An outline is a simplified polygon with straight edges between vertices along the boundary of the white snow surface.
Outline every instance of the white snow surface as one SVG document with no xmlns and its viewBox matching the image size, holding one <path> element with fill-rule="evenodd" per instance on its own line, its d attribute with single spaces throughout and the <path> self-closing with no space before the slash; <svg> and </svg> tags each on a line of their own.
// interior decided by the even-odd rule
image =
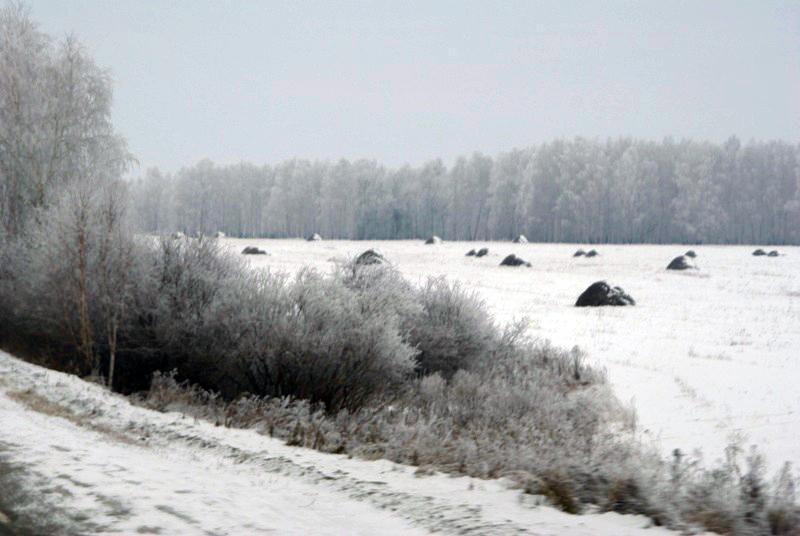
<svg viewBox="0 0 800 536">
<path fill-rule="evenodd" d="M 701 448 L 707 462 L 721 457 L 733 438 L 740 438 L 744 446 L 757 445 L 773 470 L 785 460 L 800 466 L 800 307 L 800 247 L 780 247 L 781 257 L 752 257 L 753 246 L 731 246 L 516 244 L 508 242 L 450 242 L 427 246 L 421 241 L 324 241 L 227 239 L 224 243 L 239 252 L 247 244 L 268 250 L 270 257 L 248 257 L 253 266 L 294 273 L 306 265 L 327 272 L 333 268 L 334 262 L 358 255 L 368 248 L 378 248 L 406 277 L 419 284 L 429 276 L 445 276 L 479 292 L 500 325 L 527 316 L 530 334 L 564 348 L 581 347 L 591 363 L 605 368 L 620 400 L 634 404 L 641 432 L 668 453 L 677 448 L 689 453 Z M 582 291 L 597 280 L 605 280 L 631 294 L 638 304 L 634 307 L 575 308 L 573 304 Z M 700 270 L 666 271 L 668 262 L 692 248 Z M 511 252 L 531 263 L 533 267 L 499 267 L 500 261 Z M 571 257 L 577 249 L 597 249 L 600 255 L 593 258 Z M 467 250 L 488 247 L 491 253 L 484 258 L 465 257 Z"/>
<path fill-rule="evenodd" d="M 88 534 L 252 535 L 265 534 L 296 535 L 502 534 L 615 536 L 669 534 L 664 528 L 650 528 L 647 518 L 610 513 L 573 516 L 536 504 L 535 498 L 509 488 L 506 482 L 440 475 L 416 476 L 413 468 L 384 461 L 362 461 L 291 446 L 248 430 L 231 430 L 173 413 L 159 413 L 131 405 L 126 399 L 76 377 L 36 367 L 0 351 L 0 460 L 24 468 L 21 484 L 38 499 L 33 511 L 47 517 L 61 516 L 66 527 L 78 516 L 87 523 L 73 529 Z M 43 411 L 25 400 L 47 400 L 57 411 Z"/>
</svg>

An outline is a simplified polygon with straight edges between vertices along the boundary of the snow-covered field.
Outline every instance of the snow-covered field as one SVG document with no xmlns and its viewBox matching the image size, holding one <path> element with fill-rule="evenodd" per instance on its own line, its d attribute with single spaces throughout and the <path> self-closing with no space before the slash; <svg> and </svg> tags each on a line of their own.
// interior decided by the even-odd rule
<svg viewBox="0 0 800 536">
<path fill-rule="evenodd" d="M 458 534 L 611 535 L 668 533 L 641 517 L 612 514 L 571 516 L 537 504 L 537 499 L 508 487 L 506 482 L 414 474 L 414 469 L 384 461 L 369 462 L 297 448 L 247 430 L 230 430 L 172 413 L 162 414 L 129 405 L 127 400 L 74 377 L 30 365 L 0 352 L 0 535 L 6 530 L 10 478 L 29 500 L 27 512 L 57 526 L 60 534 Z M 328 272 L 336 261 L 377 246 L 414 283 L 442 274 L 480 292 L 500 324 L 527 317 L 531 334 L 561 346 L 585 348 L 591 361 L 606 368 L 620 398 L 634 402 L 645 436 L 659 441 L 663 450 L 703 448 L 709 458 L 719 456 L 733 433 L 746 436 L 745 444 L 757 444 L 773 461 L 800 460 L 800 305 L 800 248 L 783 248 L 779 258 L 753 258 L 750 247 L 697 247 L 699 272 L 673 273 L 663 270 L 670 259 L 686 249 L 679 246 L 603 246 L 597 259 L 571 258 L 576 246 L 490 243 L 491 255 L 478 260 L 463 255 L 478 244 L 451 243 L 427 247 L 420 242 L 372 242 L 226 239 L 224 244 L 236 250 L 255 244 L 272 255 L 247 257 L 253 265 L 292 273 L 307 265 Z M 573 301 L 589 284 L 601 278 L 621 286 L 637 299 L 637 307 L 578 309 Z M 499 260 L 512 252 L 532 262 L 533 268 L 500 268 Z"/>
<path fill-rule="evenodd" d="M 583 347 L 592 363 L 605 367 L 620 399 L 634 403 L 644 436 L 657 440 L 666 453 L 680 447 L 685 453 L 701 447 L 708 461 L 720 457 L 733 436 L 742 437 L 745 447 L 754 443 L 767 455 L 772 468 L 784 460 L 800 463 L 800 247 L 780 247 L 782 257 L 752 257 L 753 246 L 694 246 L 700 271 L 674 272 L 664 270 L 671 259 L 689 249 L 683 246 L 595 246 L 601 255 L 591 259 L 571 257 L 578 245 L 451 242 L 427 247 L 422 241 L 394 241 L 380 242 L 225 239 L 226 244 L 239 252 L 247 244 L 267 249 L 271 256 L 248 256 L 253 265 L 292 273 L 307 265 L 328 272 L 336 261 L 377 246 L 409 279 L 419 283 L 429 276 L 445 276 L 479 292 L 500 324 L 527 316 L 531 334 L 563 347 Z M 636 307 L 573 308 L 576 298 L 590 283 L 604 279 L 627 290 L 637 301 Z M 531 268 L 499 267 L 500 259 L 512 252 L 533 263 Z M 480 259 L 464 256 L 468 249 L 489 246 L 491 255 Z"/>
<path fill-rule="evenodd" d="M 241 535 L 387 535 L 444 534 L 505 535 L 509 534 L 611 536 L 669 534 L 665 529 L 651 528 L 647 518 L 610 513 L 573 516 L 536 504 L 536 498 L 508 488 L 503 482 L 439 475 L 417 476 L 413 468 L 382 461 L 365 461 L 293 447 L 248 430 L 232 430 L 171 413 L 158 413 L 130 405 L 126 399 L 72 376 L 42 369 L 0 352 L 0 534 L 10 534 L 2 509 L 9 499 L 9 467 L 16 487 L 24 489 L 27 496 L 26 513 L 50 526 L 43 534 L 90 534 Z"/>
</svg>

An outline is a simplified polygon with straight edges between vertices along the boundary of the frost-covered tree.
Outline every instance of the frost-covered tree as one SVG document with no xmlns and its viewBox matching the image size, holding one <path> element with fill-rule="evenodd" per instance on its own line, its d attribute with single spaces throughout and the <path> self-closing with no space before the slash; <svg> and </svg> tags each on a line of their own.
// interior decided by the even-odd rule
<svg viewBox="0 0 800 536">
<path fill-rule="evenodd" d="M 585 139 L 560 140 L 491 157 L 478 154 L 457 159 L 450 170 L 439 160 L 389 171 L 374 161 L 315 162 L 294 159 L 271 168 L 242 165 L 221 167 L 205 161 L 161 179 L 162 187 L 154 186 L 160 176 L 153 170 L 133 185 L 140 228 L 150 233 L 178 229 L 192 233 L 222 231 L 231 236 L 301 237 L 316 232 L 333 239 L 375 239 L 422 238 L 435 234 L 451 240 L 509 239 L 521 233 L 535 241 L 643 243 L 705 242 L 726 243 L 798 243 L 800 239 L 800 146 L 781 142 L 751 142 L 744 145 L 734 137 L 722 144 L 665 140 L 659 143 L 625 138 L 602 141 Z"/>
<path fill-rule="evenodd" d="M 69 37 L 57 44 L 44 34 L 30 18 L 27 9 L 20 4 L 11 3 L 0 9 L 0 223 L 7 234 L 17 234 L 34 209 L 45 206 L 56 197 L 60 187 L 99 173 L 120 173 L 130 161 L 124 142 L 114 131 L 110 118 L 112 92 L 108 73 L 96 65 L 74 38 Z"/>
<path fill-rule="evenodd" d="M 38 338 L 72 346 L 74 363 L 61 366 L 87 372 L 99 372 L 102 360 L 115 359 L 120 318 L 127 301 L 127 280 L 133 259 L 133 236 L 126 223 L 127 185 L 120 178 L 133 161 L 122 138 L 116 134 L 110 119 L 112 94 L 109 74 L 97 66 L 72 36 L 57 43 L 38 29 L 23 5 L 11 3 L 0 9 L 0 230 L 0 254 L 4 259 L 5 270 L 0 278 L 0 323 L 5 330 L 33 327 Z M 170 202 L 162 200 L 158 211 L 148 224 L 157 228 L 164 225 L 160 220 Z M 156 175 L 147 183 L 150 188 L 162 188 Z"/>
</svg>

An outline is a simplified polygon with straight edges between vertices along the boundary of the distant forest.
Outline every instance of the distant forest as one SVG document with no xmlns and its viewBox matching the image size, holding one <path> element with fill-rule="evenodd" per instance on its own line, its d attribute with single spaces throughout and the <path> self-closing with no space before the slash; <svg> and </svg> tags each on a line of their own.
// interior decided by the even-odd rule
<svg viewBox="0 0 800 536">
<path fill-rule="evenodd" d="M 225 233 L 236 237 L 299 237 L 317 233 L 329 239 L 420 239 L 434 234 L 450 240 L 504 240 L 522 234 L 537 242 L 639 243 L 800 244 L 800 145 L 779 141 L 742 143 L 734 136 L 722 144 L 690 141 L 588 140 L 559 140 L 490 157 L 480 154 L 459 158 L 449 170 L 439 159 L 417 167 L 386 168 L 371 160 L 327 162 L 294 159 L 274 166 L 238 165 L 218 166 L 206 159 L 171 176 L 152 169 L 132 184 L 135 213 L 143 232 Z"/>
</svg>

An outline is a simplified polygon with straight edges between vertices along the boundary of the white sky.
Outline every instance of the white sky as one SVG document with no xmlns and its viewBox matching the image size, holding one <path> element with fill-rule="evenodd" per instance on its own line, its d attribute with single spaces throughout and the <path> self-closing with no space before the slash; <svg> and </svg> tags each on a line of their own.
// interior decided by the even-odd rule
<svg viewBox="0 0 800 536">
<path fill-rule="evenodd" d="M 392 166 L 440 157 L 448 161 L 476 150 L 491 154 L 560 137 L 612 137 L 628 135 L 657 140 L 666 136 L 722 141 L 733 133 L 742 138 L 800 140 L 800 1 L 745 1 L 480 1 L 299 2 L 167 0 L 28 0 L 33 16 L 45 31 L 59 37 L 73 31 L 100 65 L 110 68 L 115 80 L 114 121 L 145 169 L 154 165 L 171 172 L 207 156 L 218 163 L 238 162 L 272 163 L 296 156 L 325 159 L 370 157 Z"/>
</svg>

